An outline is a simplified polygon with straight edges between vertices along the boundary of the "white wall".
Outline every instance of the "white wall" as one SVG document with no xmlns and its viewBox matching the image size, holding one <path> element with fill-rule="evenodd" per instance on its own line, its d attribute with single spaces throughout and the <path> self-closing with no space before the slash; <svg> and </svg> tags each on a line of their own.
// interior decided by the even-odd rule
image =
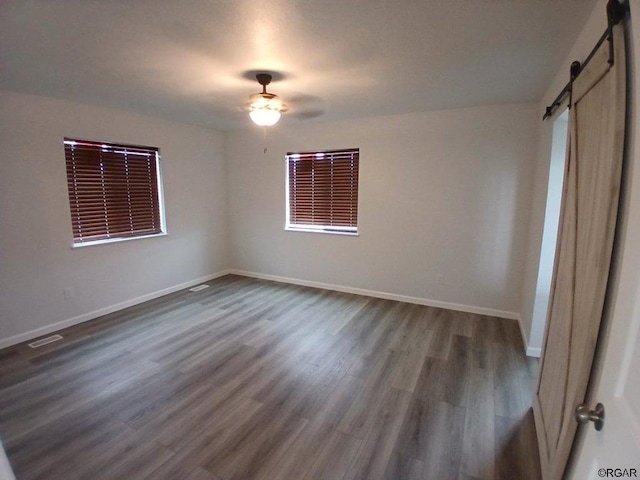
<svg viewBox="0 0 640 480">
<path fill-rule="evenodd" d="M 211 275 L 228 267 L 226 191 L 222 134 L 209 130 L 129 113 L 28 95 L 0 91 L 0 347 L 14 343 L 114 308 Z M 168 236 L 73 249 L 66 181 L 65 162 L 62 140 L 65 136 L 160 147 Z M 66 301 L 63 295 L 63 287 L 73 287 L 76 296 Z"/>
<path fill-rule="evenodd" d="M 543 340 L 551 289 L 561 206 L 564 177 L 567 138 L 568 134 L 568 110 L 565 110 L 561 117 L 557 118 L 553 124 L 552 143 L 549 166 L 548 179 L 548 185 L 546 191 L 546 203 L 542 241 L 536 288 L 535 300 L 533 308 L 531 333 L 529 339 L 529 355 L 540 356 L 541 350 L 540 346 Z"/>
<path fill-rule="evenodd" d="M 230 235 L 234 267 L 243 271 L 413 297 L 424 300 L 483 309 L 501 315 L 515 317 L 519 311 L 531 195 L 532 168 L 534 163 L 539 112 L 536 104 L 482 107 L 297 126 L 282 125 L 268 131 L 265 155 L 262 131 L 258 129 L 228 133 L 225 137 L 229 179 Z M 285 155 L 287 151 L 340 148 L 360 147 L 360 160 L 358 237 L 284 231 L 285 213 Z M 439 273 L 445 276 L 444 286 L 436 284 Z"/>
<path fill-rule="evenodd" d="M 544 325 L 544 317 L 536 316 L 536 323 L 533 322 L 541 248 L 545 218 L 545 210 L 552 152 L 553 128 L 554 120 L 564 110 L 559 107 L 555 116 L 543 122 L 539 121 L 538 132 L 538 142 L 536 164 L 533 179 L 534 189 L 534 195 L 531 202 L 531 215 L 528 235 L 529 239 L 523 283 L 521 311 L 522 325 L 528 340 L 529 348 L 533 350 L 541 349 L 543 341 Z M 562 67 L 549 87 L 538 107 L 539 119 L 541 119 L 547 105 L 550 105 L 569 80 L 569 67 L 574 60 L 583 61 L 594 46 L 606 28 L 606 0 L 599 0 L 595 6 L 587 22 L 563 63 Z"/>
</svg>

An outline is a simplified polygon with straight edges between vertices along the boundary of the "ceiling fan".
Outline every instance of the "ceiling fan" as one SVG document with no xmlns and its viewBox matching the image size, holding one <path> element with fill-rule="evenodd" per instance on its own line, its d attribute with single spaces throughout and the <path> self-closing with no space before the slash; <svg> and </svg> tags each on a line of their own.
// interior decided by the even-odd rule
<svg viewBox="0 0 640 480">
<path fill-rule="evenodd" d="M 242 77 L 248 80 L 256 79 L 262 87 L 262 91 L 251 95 L 243 110 L 248 112 L 253 122 L 261 126 L 269 126 L 274 125 L 281 119 L 281 114 L 286 113 L 293 118 L 304 121 L 319 117 L 325 113 L 325 101 L 318 96 L 307 94 L 294 94 L 287 98 L 286 105 L 279 96 L 267 91 L 267 86 L 276 81 L 286 78 L 285 74 L 273 71 L 269 73 L 263 70 L 250 70 L 243 73 Z"/>
<path fill-rule="evenodd" d="M 262 91 L 251 95 L 249 98 L 249 115 L 253 122 L 260 126 L 271 126 L 277 123 L 280 118 L 282 113 L 287 111 L 287 107 L 277 95 L 267 92 L 266 88 L 272 81 L 272 75 L 267 73 L 259 73 L 255 75 L 257 80 L 262 87 Z"/>
</svg>

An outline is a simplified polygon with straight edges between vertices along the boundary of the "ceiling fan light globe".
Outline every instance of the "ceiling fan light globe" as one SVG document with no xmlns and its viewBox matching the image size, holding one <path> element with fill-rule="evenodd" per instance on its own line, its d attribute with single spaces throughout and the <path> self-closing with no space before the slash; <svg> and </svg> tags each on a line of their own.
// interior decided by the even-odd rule
<svg viewBox="0 0 640 480">
<path fill-rule="evenodd" d="M 249 114 L 252 121 L 256 124 L 260 126 L 271 126 L 275 124 L 279 121 L 281 114 L 278 110 L 276 110 L 266 107 L 260 108 L 252 109 Z"/>
</svg>

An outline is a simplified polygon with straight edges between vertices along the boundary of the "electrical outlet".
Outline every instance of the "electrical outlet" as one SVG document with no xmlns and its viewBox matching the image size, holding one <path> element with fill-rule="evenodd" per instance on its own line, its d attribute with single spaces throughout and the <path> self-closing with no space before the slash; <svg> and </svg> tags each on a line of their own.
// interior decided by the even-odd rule
<svg viewBox="0 0 640 480">
<path fill-rule="evenodd" d="M 68 287 L 64 287 L 63 292 L 64 298 L 66 299 L 70 299 L 74 297 L 75 295 L 75 291 L 74 287 L 70 287 L 72 286 Z"/>
<path fill-rule="evenodd" d="M 437 285 L 444 285 L 445 283 L 445 276 L 442 274 L 437 274 L 436 277 L 436 281 Z"/>
</svg>

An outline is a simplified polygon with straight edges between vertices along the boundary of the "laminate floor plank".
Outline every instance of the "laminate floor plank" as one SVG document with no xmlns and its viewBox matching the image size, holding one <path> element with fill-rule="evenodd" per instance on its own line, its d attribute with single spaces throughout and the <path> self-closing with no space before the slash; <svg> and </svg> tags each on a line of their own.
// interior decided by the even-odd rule
<svg viewBox="0 0 640 480">
<path fill-rule="evenodd" d="M 232 422 L 258 410 L 263 405 L 256 401 L 246 397 L 236 398 L 231 390 L 224 388 L 214 390 L 204 389 L 194 392 L 194 396 L 188 399 L 188 404 L 178 404 L 176 408 L 172 409 L 170 414 L 161 416 L 140 428 L 145 434 L 175 451 L 179 451 L 190 439 L 197 438 L 200 434 L 204 435 L 219 431 L 226 431 L 230 429 Z"/>
<path fill-rule="evenodd" d="M 447 362 L 443 360 L 427 356 L 423 362 L 421 370 L 414 388 L 414 395 L 423 400 L 441 400 L 446 397 L 444 388 L 448 372 L 446 370 Z"/>
<path fill-rule="evenodd" d="M 40 366 L 35 365 L 19 353 L 17 349 L 7 349 L 3 351 L 13 353 L 10 355 L 4 355 L 0 356 L 0 391 L 28 380 L 40 374 L 44 369 Z M 2 354 L 3 350 L 0 350 L 0 355 Z"/>
<path fill-rule="evenodd" d="M 400 353 L 399 365 L 391 384 L 394 388 L 410 392 L 413 392 L 419 378 L 425 358 L 425 354 L 419 353 Z"/>
<path fill-rule="evenodd" d="M 397 324 L 397 331 L 391 348 L 398 351 L 411 354 L 420 353 L 427 355 L 430 350 L 434 335 L 432 320 L 432 308 L 419 305 L 411 305 L 403 319 L 398 319 Z"/>
<path fill-rule="evenodd" d="M 465 312 L 456 312 L 452 327 L 451 334 L 458 335 L 468 337 L 473 337 L 475 323 L 473 314 Z"/>
<path fill-rule="evenodd" d="M 463 473 L 460 473 L 457 479 L 458 480 L 483 480 L 476 477 L 472 477 Z"/>
<path fill-rule="evenodd" d="M 386 355 L 385 350 L 390 350 L 394 343 L 394 338 L 399 329 L 398 323 L 404 318 L 412 306 L 410 305 L 397 302 L 388 305 L 388 308 L 380 311 L 381 315 L 370 319 L 374 326 L 372 329 L 364 329 L 358 340 L 355 344 L 352 350 L 355 360 L 350 369 L 349 373 L 355 376 L 366 377 L 378 360 Z"/>
<path fill-rule="evenodd" d="M 220 293 L 214 296 L 207 295 L 203 290 L 203 298 L 198 302 L 205 306 L 214 306 L 224 310 L 235 311 L 257 302 L 263 302 L 270 297 L 276 297 L 284 291 L 284 285 L 275 285 L 271 282 L 260 280 L 254 280 L 244 278 L 234 288 Z"/>
<path fill-rule="evenodd" d="M 476 315 L 474 319 L 474 331 L 472 339 L 472 354 L 471 365 L 473 368 L 488 369 L 493 369 L 493 358 L 492 354 L 493 336 L 493 323 L 490 317 Z"/>
<path fill-rule="evenodd" d="M 445 402 L 435 402 L 428 406 L 428 424 L 424 429 L 425 433 L 423 437 L 421 460 L 425 463 L 422 474 L 424 479 L 455 479 L 459 472 L 462 454 L 464 429 L 465 408 L 449 404 Z"/>
<path fill-rule="evenodd" d="M 114 417 L 130 425 L 137 425 L 166 411 L 173 405 L 180 402 L 189 397 L 204 386 L 197 376 L 184 374 L 174 371 L 159 370 L 154 372 L 110 398 L 107 406 L 102 408 L 113 412 Z"/>
<path fill-rule="evenodd" d="M 257 478 L 270 470 L 303 429 L 308 422 L 291 411 L 280 407 L 280 404 L 259 409 L 252 422 L 245 424 L 244 428 L 239 429 L 222 444 L 215 448 L 211 448 L 208 453 L 208 459 L 202 467 L 226 479 L 236 479 Z"/>
<path fill-rule="evenodd" d="M 285 321 L 280 318 L 270 320 L 268 326 L 256 335 L 252 335 L 243 340 L 245 344 L 257 347 L 264 346 L 267 348 L 281 351 L 288 353 L 290 348 L 295 348 L 304 338 L 309 337 L 320 331 L 320 329 L 314 320 L 314 313 L 307 308 L 304 304 L 295 305 Z"/>
<path fill-rule="evenodd" d="M 66 341 L 52 344 L 54 349 L 50 352 L 44 353 L 35 357 L 34 361 L 45 361 L 50 362 L 52 357 L 72 355 L 81 355 L 86 351 L 90 352 L 106 348 L 112 351 L 119 348 L 124 349 L 124 345 L 132 344 L 138 341 L 142 343 L 151 339 L 155 335 L 161 338 L 166 338 L 167 334 L 178 331 L 171 324 L 179 320 L 189 324 L 198 322 L 201 316 L 206 316 L 208 312 L 202 312 L 200 305 L 187 303 L 175 305 L 164 305 L 162 309 L 155 312 L 148 312 L 142 311 L 139 316 L 130 313 L 122 316 L 121 320 L 117 322 L 99 319 L 95 321 L 105 324 L 104 328 L 88 327 L 83 338 L 74 343 L 70 343 Z M 64 331 L 60 333 L 66 339 L 68 334 Z M 85 327 L 81 323 L 80 328 Z"/>
<path fill-rule="evenodd" d="M 163 310 L 172 311 L 178 309 L 182 305 L 169 301 L 157 299 L 146 303 L 146 307 L 139 305 L 71 327 L 54 332 L 63 336 L 64 340 L 51 343 L 36 349 L 27 348 L 25 344 L 18 345 L 22 355 L 33 363 L 43 361 L 48 362 L 53 358 L 70 352 L 75 355 L 84 351 L 93 351 L 102 347 L 107 347 L 118 342 L 117 333 L 127 328 L 144 329 L 149 320 L 163 314 Z M 145 308 L 154 310 L 148 312 Z M 192 306 L 188 308 L 196 308 Z"/>
<path fill-rule="evenodd" d="M 261 317 L 270 320 L 277 320 L 280 316 L 284 315 L 294 306 L 301 301 L 301 294 L 302 296 L 302 301 L 309 296 L 313 294 L 308 287 L 294 286 L 288 286 L 284 285 L 279 291 L 272 294 L 263 300 L 267 306 L 266 310 L 260 312 Z"/>
<path fill-rule="evenodd" d="M 329 314 L 330 309 L 336 308 L 338 302 L 329 290 L 318 290 L 309 288 L 304 291 L 306 295 L 293 299 L 288 308 L 282 309 L 280 313 L 272 317 L 273 324 L 278 327 L 280 332 L 287 330 L 288 325 L 308 325 L 316 312 L 319 311 Z"/>
<path fill-rule="evenodd" d="M 129 385 L 139 380 L 146 374 L 159 368 L 157 365 L 147 362 L 127 363 L 123 362 L 118 370 L 110 366 L 102 369 L 94 376 L 81 376 L 65 382 L 56 382 L 52 380 L 46 380 L 43 389 L 33 396 L 26 396 L 11 406 L 3 407 L 0 414 L 0 422 L 4 438 L 9 439 L 15 438 L 41 426 L 88 403 L 93 399 L 104 398 L 123 390 Z"/>
<path fill-rule="evenodd" d="M 244 432 L 257 429 L 256 425 L 261 425 L 265 413 L 261 413 L 262 405 L 250 399 L 245 398 L 234 402 L 231 407 L 232 411 L 226 411 L 218 418 L 202 425 L 198 430 L 193 431 L 187 436 L 171 443 L 171 449 L 176 453 L 147 476 L 151 478 L 165 478 L 170 479 L 183 476 L 196 467 L 201 467 L 216 458 L 217 453 L 224 451 L 224 447 L 230 449 L 238 442 L 237 438 Z M 210 472 L 215 476 L 219 476 L 214 472 Z"/>
<path fill-rule="evenodd" d="M 395 444 L 404 420 L 405 415 L 411 399 L 411 393 L 393 388 L 389 388 L 379 407 L 372 425 L 346 475 L 345 480 L 355 479 L 364 480 L 379 480 L 384 478 L 389 461 L 392 456 Z"/>
<path fill-rule="evenodd" d="M 479 478 L 494 478 L 495 466 L 495 421 L 493 376 L 491 370 L 473 369 L 470 379 L 469 407 L 466 411 L 460 472 Z"/>
<path fill-rule="evenodd" d="M 356 359 L 352 353 L 355 343 L 352 338 L 346 338 L 339 335 L 334 335 L 323 333 L 318 336 L 318 341 L 312 348 L 308 348 L 299 358 L 299 361 L 310 363 L 314 365 L 340 365 L 345 364 L 350 367 Z"/>
<path fill-rule="evenodd" d="M 421 461 L 411 457 L 406 456 L 395 450 L 394 450 L 390 459 L 383 477 L 384 480 L 419 480 L 423 478 L 424 463 Z"/>
<path fill-rule="evenodd" d="M 321 342 L 302 359 L 313 364 L 318 365 L 335 362 L 343 362 L 347 358 L 353 360 L 351 353 L 355 346 L 366 338 L 377 325 L 380 319 L 384 318 L 386 314 L 386 308 L 393 303 L 379 299 L 373 299 L 354 315 L 346 326 L 341 330 L 340 335 L 332 335 L 328 334 L 322 338 L 326 340 Z"/>
<path fill-rule="evenodd" d="M 304 418 L 311 419 L 315 418 L 319 412 L 323 411 L 326 401 L 339 384 L 340 380 L 347 377 L 348 366 L 344 364 L 328 364 L 327 366 L 319 367 L 309 365 L 305 372 L 313 375 L 307 375 L 302 377 L 295 391 L 288 395 L 283 403 L 288 408 L 294 410 L 296 414 Z M 268 403 L 269 399 L 264 401 Z"/>
<path fill-rule="evenodd" d="M 325 341 L 329 335 L 314 325 L 307 326 L 301 325 L 300 327 L 277 338 L 273 339 L 264 346 L 275 354 L 284 355 L 304 361 L 305 356 L 316 348 Z"/>
<path fill-rule="evenodd" d="M 352 463 L 357 453 L 361 447 L 362 441 L 335 429 L 325 443 L 316 462 L 313 465 L 310 472 L 304 478 L 304 480 L 340 480 L 344 478 L 349 467 Z"/>
<path fill-rule="evenodd" d="M 200 374 L 205 382 L 219 385 L 238 384 L 239 386 L 256 387 L 255 380 L 264 377 L 267 372 L 274 371 L 282 365 L 289 361 L 289 357 L 261 348 L 256 348 L 240 344 L 230 343 L 226 356 L 212 357 L 207 364 L 195 365 L 188 371 Z"/>
<path fill-rule="evenodd" d="M 204 334 L 211 332 L 216 332 L 220 325 L 225 323 L 227 319 L 227 313 L 222 310 L 203 310 L 197 309 L 190 316 L 189 321 L 184 321 L 176 317 L 176 321 L 169 321 L 143 331 L 123 340 L 123 348 L 130 352 L 134 352 L 143 358 L 158 359 L 177 351 L 181 351 Z M 179 321 L 179 328 L 175 327 Z"/>
<path fill-rule="evenodd" d="M 144 358 L 164 366 L 166 369 L 186 370 L 191 365 L 197 364 L 197 360 L 209 356 L 219 353 L 218 348 L 221 344 L 225 344 L 224 340 L 219 340 L 214 333 L 205 330 L 193 332 L 184 338 L 177 340 L 172 344 L 159 345 L 154 349 L 147 350 L 147 353 L 139 352 L 135 352 L 137 356 Z"/>
<path fill-rule="evenodd" d="M 528 368 L 525 362 L 514 361 L 514 357 L 518 356 L 514 348 L 507 344 L 499 343 L 493 343 L 493 372 L 495 387 L 495 411 L 496 415 L 518 419 L 523 417 L 532 405 L 534 382 L 527 374 Z"/>
<path fill-rule="evenodd" d="M 391 385 L 396 372 L 399 360 L 399 354 L 388 349 L 386 357 L 379 360 L 376 367 L 366 380 L 362 389 L 354 403 L 345 415 L 338 426 L 338 430 L 357 438 L 363 439 L 375 421 L 379 406 L 388 390 L 392 388 Z"/>
<path fill-rule="evenodd" d="M 366 297 L 336 292 L 333 292 L 329 300 L 334 302 L 337 308 L 333 309 L 330 315 L 326 315 L 321 310 L 316 313 L 316 317 L 321 326 L 324 331 L 332 335 L 338 335 L 341 331 L 351 320 L 354 316 L 359 314 L 362 309 L 369 303 L 370 299 Z"/>
<path fill-rule="evenodd" d="M 164 476 L 161 472 L 155 471 L 149 476 L 145 477 L 145 480 L 223 480 L 219 477 L 215 476 L 211 473 L 201 467 L 197 467 L 190 470 L 186 469 L 185 470 L 184 474 L 177 475 L 174 473 L 172 477 L 168 477 Z"/>
<path fill-rule="evenodd" d="M 448 359 L 445 367 L 447 374 L 443 376 L 444 387 L 444 395 L 443 400 L 454 405 L 466 406 L 468 401 L 469 389 L 469 383 L 471 375 L 471 339 L 457 335 L 453 335 Z"/>
<path fill-rule="evenodd" d="M 540 479 L 535 429 L 530 407 L 539 362 L 525 357 L 516 321 L 231 275 L 208 281 L 209 287 L 194 293 L 187 289 L 62 330 L 63 340 L 33 350 L 23 343 L 0 351 L 0 436 L 19 480 L 110 480 L 117 478 L 143 480 L 345 480 L 349 479 L 418 480 Z"/>
<path fill-rule="evenodd" d="M 337 433 L 336 429 L 341 419 L 351 406 L 362 387 L 363 381 L 355 377 L 347 376 L 338 381 L 337 385 L 328 398 L 305 427 L 297 440 L 289 449 L 281 461 L 268 471 L 265 478 L 272 480 L 302 479 L 309 473 L 326 445 L 336 440 L 332 437 Z"/>
<path fill-rule="evenodd" d="M 115 402 L 117 411 L 116 416 L 133 428 L 140 431 L 144 431 L 146 435 L 168 446 L 172 445 L 170 438 L 180 438 L 179 434 L 181 430 L 184 437 L 188 437 L 197 427 L 209 420 L 210 411 L 203 412 L 203 405 L 218 405 L 219 387 L 207 384 L 199 384 L 194 388 L 187 391 L 179 398 L 175 398 L 170 404 L 164 405 L 162 409 L 150 410 L 146 409 L 142 412 L 132 415 L 126 412 L 130 409 L 120 410 L 121 402 Z M 170 432 L 170 435 L 164 436 L 165 431 Z M 146 391 L 141 389 L 142 393 Z"/>
<path fill-rule="evenodd" d="M 442 309 L 437 309 L 431 316 L 434 334 L 433 335 L 433 339 L 428 350 L 427 355 L 431 357 L 444 360 L 448 360 L 451 345 L 453 324 L 452 320 L 454 314 Z"/>
<path fill-rule="evenodd" d="M 191 472 L 184 480 L 220 480 L 220 477 L 215 476 L 209 472 L 205 470 L 200 467 L 198 467 Z M 181 480 L 175 478 L 172 480 Z"/>
<path fill-rule="evenodd" d="M 111 412 L 96 411 L 95 404 L 90 407 L 60 418 L 35 431 L 30 432 L 13 441 L 6 442 L 4 446 L 8 453 L 14 461 L 14 465 L 20 467 L 28 464 L 28 468 L 18 469 L 16 473 L 20 479 L 27 478 L 44 478 L 54 470 L 59 470 L 61 466 L 69 468 L 83 456 L 119 437 L 123 429 L 123 424 L 112 418 Z"/>
<path fill-rule="evenodd" d="M 414 396 L 409 406 L 395 445 L 395 450 L 406 458 L 412 458 L 424 462 L 423 473 L 424 478 L 455 478 L 459 469 L 462 454 L 465 416 L 465 409 L 445 402 L 434 400 L 422 400 Z"/>
<path fill-rule="evenodd" d="M 541 478 L 540 466 L 537 460 L 538 448 L 534 421 L 532 412 L 530 409 L 525 416 L 520 419 L 515 419 L 496 416 L 496 479 L 505 480 L 516 478 Z"/>
<path fill-rule="evenodd" d="M 231 339 L 210 337 L 203 335 L 202 342 L 198 342 L 198 348 L 191 350 L 191 355 L 184 355 L 177 353 L 169 358 L 157 361 L 168 368 L 174 369 L 183 372 L 190 372 L 198 370 L 207 370 L 211 369 L 212 376 L 221 371 L 224 371 L 235 360 L 244 353 L 250 352 L 252 348 Z"/>
<path fill-rule="evenodd" d="M 368 303 L 352 295 L 324 293 L 323 295 L 315 298 L 308 304 L 302 304 L 292 309 L 291 314 L 287 314 L 273 322 L 273 326 L 264 338 L 255 338 L 245 343 L 252 345 L 265 345 L 277 352 L 290 355 L 303 355 L 319 346 L 326 333 L 333 335 L 345 325 Z"/>
<path fill-rule="evenodd" d="M 289 358 L 288 361 L 269 378 L 269 381 L 261 385 L 251 396 L 256 400 L 266 405 L 278 404 L 281 405 L 287 403 L 290 409 L 296 409 L 303 400 L 303 395 L 309 386 L 313 383 L 313 379 L 319 375 L 321 367 L 314 365 L 298 362 Z"/>
<path fill-rule="evenodd" d="M 115 446 L 122 443 L 131 432 L 126 430 L 126 426 L 120 425 L 110 425 L 110 428 L 96 428 L 90 437 L 85 437 L 79 442 L 74 442 L 74 448 L 56 448 L 49 451 L 44 459 L 29 464 L 28 468 L 18 462 L 17 469 L 14 465 L 16 477 L 21 480 L 39 480 L 77 478 L 87 478 L 87 472 L 98 462 L 106 463 L 105 457 L 110 457 Z M 58 441 L 50 439 L 55 442 L 59 447 Z"/>
<path fill-rule="evenodd" d="M 136 433 L 127 438 L 115 449 L 105 452 L 106 461 L 98 463 L 95 467 L 87 472 L 84 478 L 91 479 L 98 477 L 118 479 L 119 478 L 144 478 L 167 460 L 173 456 L 174 452 L 154 441 L 146 441 L 143 437 Z"/>
</svg>

